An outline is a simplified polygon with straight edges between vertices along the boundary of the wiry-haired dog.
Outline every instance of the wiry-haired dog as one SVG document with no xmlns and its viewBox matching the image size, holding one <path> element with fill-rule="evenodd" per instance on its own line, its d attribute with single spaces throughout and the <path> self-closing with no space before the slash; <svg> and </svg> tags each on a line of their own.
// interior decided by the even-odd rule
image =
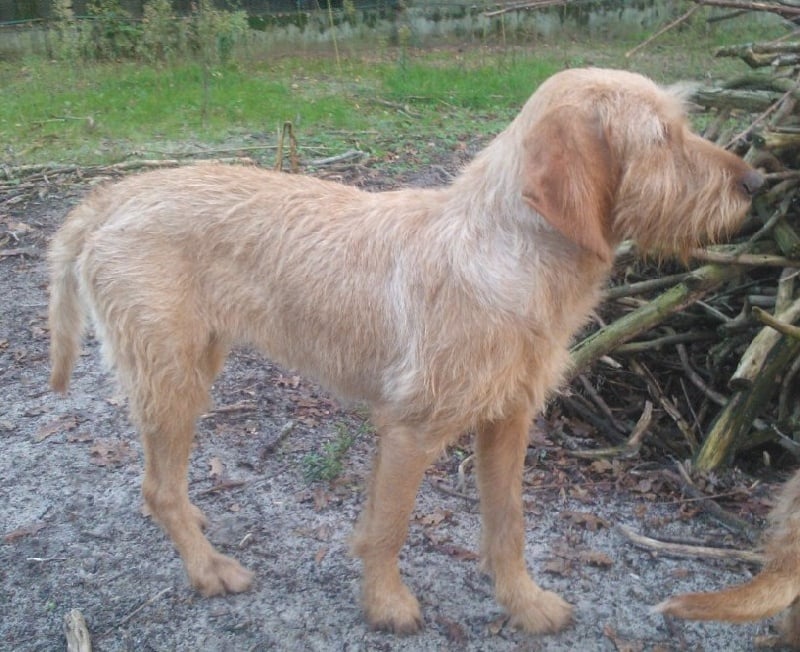
<svg viewBox="0 0 800 652">
<path fill-rule="evenodd" d="M 566 372 L 569 340 L 597 303 L 611 269 L 616 244 L 631 237 L 645 247 L 680 253 L 736 228 L 763 179 L 743 161 L 689 132 L 679 99 L 642 76 L 622 71 L 586 69 L 561 72 L 543 83 L 518 116 L 447 188 L 370 193 L 320 180 L 239 167 L 202 166 L 145 173 L 96 192 L 72 212 L 51 245 L 51 386 L 65 392 L 87 312 L 92 314 L 107 360 L 115 367 L 129 397 L 131 415 L 143 437 L 145 454 L 144 499 L 179 551 L 192 584 L 205 595 L 244 591 L 252 575 L 234 560 L 218 553 L 200 531 L 205 518 L 187 496 L 187 467 L 195 420 L 206 406 L 210 386 L 232 345 L 249 342 L 277 362 L 312 376 L 344 398 L 366 401 L 381 436 L 365 509 L 357 525 L 352 549 L 363 561 L 363 605 L 371 625 L 403 633 L 416 631 L 422 623 L 418 601 L 400 578 L 397 561 L 417 491 L 426 468 L 445 446 L 466 431 L 474 431 L 483 527 L 481 551 L 484 567 L 493 576 L 496 596 L 517 625 L 531 632 L 556 632 L 570 620 L 571 607 L 557 595 L 540 589 L 525 569 L 521 478 L 531 419 Z"/>
<path fill-rule="evenodd" d="M 782 631 L 784 642 L 796 649 L 800 649 L 800 566 L 800 470 L 783 487 L 769 516 L 770 526 L 765 538 L 764 550 L 766 562 L 762 572 L 749 582 L 714 593 L 697 593 L 675 596 L 656 606 L 655 610 L 668 615 L 697 620 L 718 620 L 736 622 L 752 621 L 772 616 L 788 608 L 783 624 Z"/>
</svg>

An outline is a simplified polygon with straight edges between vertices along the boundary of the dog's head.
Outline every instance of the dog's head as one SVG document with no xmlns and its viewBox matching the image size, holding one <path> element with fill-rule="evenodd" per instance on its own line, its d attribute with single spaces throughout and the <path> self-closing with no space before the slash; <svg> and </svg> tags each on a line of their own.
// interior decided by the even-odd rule
<svg viewBox="0 0 800 652">
<path fill-rule="evenodd" d="M 521 170 L 522 194 L 525 202 L 563 235 L 606 262 L 612 261 L 615 246 L 625 238 L 634 238 L 642 248 L 684 256 L 698 244 L 721 237 L 735 229 L 747 211 L 752 195 L 762 184 L 764 178 L 739 158 L 691 132 L 683 111 L 683 89 L 664 90 L 642 75 L 616 70 L 582 69 L 565 71 L 548 79 L 526 104 L 517 120 L 522 131 Z"/>
</svg>

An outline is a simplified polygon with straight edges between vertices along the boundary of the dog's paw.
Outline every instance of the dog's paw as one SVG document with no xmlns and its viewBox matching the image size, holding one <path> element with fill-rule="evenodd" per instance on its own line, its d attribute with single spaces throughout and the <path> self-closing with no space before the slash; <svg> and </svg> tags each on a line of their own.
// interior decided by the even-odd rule
<svg viewBox="0 0 800 652">
<path fill-rule="evenodd" d="M 555 593 L 538 589 L 536 593 L 508 607 L 511 614 L 511 625 L 530 633 L 539 634 L 555 633 L 565 628 L 572 620 L 572 606 Z"/>
<path fill-rule="evenodd" d="M 192 586 L 198 590 L 202 595 L 207 597 L 229 593 L 236 593 L 245 591 L 251 586 L 254 574 L 246 569 L 234 559 L 218 553 L 214 553 L 198 564 L 187 569 Z"/>
<path fill-rule="evenodd" d="M 558 632 L 564 628 L 572 621 L 572 606 L 555 593 L 542 590 L 528 575 L 519 575 L 509 582 L 498 582 L 495 587 L 498 602 L 507 609 L 511 617 L 510 624 L 529 633 L 538 634 L 545 634 Z"/>
<path fill-rule="evenodd" d="M 365 592 L 364 598 L 364 607 L 368 623 L 373 629 L 387 631 L 400 635 L 408 635 L 416 633 L 422 628 L 423 622 L 419 602 L 407 587 L 401 583 L 399 587 L 390 592 Z"/>
</svg>

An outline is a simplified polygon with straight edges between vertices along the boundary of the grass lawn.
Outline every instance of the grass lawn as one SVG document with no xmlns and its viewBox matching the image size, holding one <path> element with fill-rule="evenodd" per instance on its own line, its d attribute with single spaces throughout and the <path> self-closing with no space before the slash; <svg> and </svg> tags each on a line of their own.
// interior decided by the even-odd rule
<svg viewBox="0 0 800 652">
<path fill-rule="evenodd" d="M 523 46 L 454 45 L 420 51 L 383 48 L 376 52 L 350 52 L 337 64 L 332 56 L 237 56 L 232 63 L 205 68 L 192 61 L 153 66 L 143 63 L 54 62 L 42 59 L 0 63 L 0 84 L 4 95 L 0 107 L 0 136 L 6 165 L 38 163 L 107 163 L 133 157 L 162 158 L 189 154 L 230 155 L 238 148 L 268 164 L 274 155 L 277 128 L 285 121 L 293 121 L 304 161 L 358 147 L 380 160 L 411 152 L 415 163 L 425 163 L 425 143 L 448 147 L 501 130 L 541 81 L 564 67 L 580 65 L 619 67 L 641 71 L 665 82 L 733 75 L 745 72 L 744 63 L 712 57 L 715 46 L 749 40 L 746 28 L 666 35 L 630 58 L 624 54 L 643 40 L 647 34 L 620 40 L 561 38 L 556 42 L 541 41 Z M 759 31 L 758 38 L 776 37 Z"/>
</svg>

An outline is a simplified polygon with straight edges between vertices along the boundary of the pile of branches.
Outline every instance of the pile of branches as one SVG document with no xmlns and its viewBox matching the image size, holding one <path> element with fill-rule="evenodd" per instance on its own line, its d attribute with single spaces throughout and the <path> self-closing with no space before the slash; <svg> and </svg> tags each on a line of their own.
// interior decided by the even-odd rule
<svg viewBox="0 0 800 652">
<path fill-rule="evenodd" d="M 707 111 L 708 121 L 704 136 L 736 152 L 766 174 L 766 189 L 755 199 L 749 220 L 734 243 L 694 252 L 694 268 L 635 265 L 623 255 L 618 276 L 598 317 L 602 325 L 573 348 L 574 372 L 573 392 L 560 403 L 565 411 L 589 422 L 621 451 L 638 451 L 644 433 L 675 433 L 646 440 L 668 455 L 692 459 L 696 470 L 709 471 L 728 464 L 738 455 L 752 450 L 800 458 L 800 329 L 793 325 L 800 315 L 800 41 L 723 48 L 716 55 L 738 57 L 751 68 L 721 88 L 696 90 L 693 99 Z"/>
</svg>

